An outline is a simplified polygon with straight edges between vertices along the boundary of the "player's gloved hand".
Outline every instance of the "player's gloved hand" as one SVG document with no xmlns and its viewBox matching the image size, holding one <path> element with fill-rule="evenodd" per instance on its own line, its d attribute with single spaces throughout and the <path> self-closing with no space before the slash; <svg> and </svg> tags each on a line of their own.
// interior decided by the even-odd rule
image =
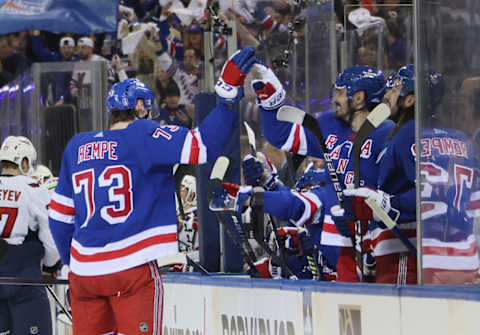
<svg viewBox="0 0 480 335">
<path fill-rule="evenodd" d="M 253 188 L 250 186 L 241 186 L 236 184 L 230 183 L 222 183 L 221 185 L 214 189 L 212 197 L 210 202 L 209 207 L 212 211 L 233 211 L 237 212 L 242 213 L 250 197 L 253 193 Z"/>
<path fill-rule="evenodd" d="M 382 191 L 368 188 L 366 187 L 361 187 L 356 189 L 347 189 L 343 191 L 344 197 L 344 202 L 342 206 L 345 210 L 348 217 L 354 216 L 355 219 L 360 220 L 373 220 L 380 223 L 381 228 L 386 228 L 381 222 L 381 218 L 377 216 L 365 202 L 365 198 L 373 198 L 377 204 L 383 211 L 389 215 L 392 220 L 396 222 L 400 214 L 400 212 L 396 209 L 391 207 L 390 199 L 390 195 Z"/>
<path fill-rule="evenodd" d="M 355 221 L 359 220 L 359 219 L 355 217 L 352 202 L 353 198 L 348 200 L 348 197 L 345 197 L 341 208 L 339 204 L 334 206 L 330 209 L 337 231 L 343 236 L 348 237 L 352 237 L 355 232 Z M 361 228 L 362 233 L 365 233 L 367 231 L 368 223 L 367 219 L 360 220 Z M 365 203 L 364 205 L 368 207 Z"/>
<path fill-rule="evenodd" d="M 339 206 L 341 205 L 336 205 L 331 208 L 332 219 L 334 220 L 335 226 L 337 230 L 342 236 L 349 237 L 353 236 L 353 230 L 352 217 L 351 215 L 347 215 L 345 209 L 341 207 Z"/>
<path fill-rule="evenodd" d="M 305 229 L 301 229 L 298 234 L 298 238 L 299 244 L 304 255 L 311 255 L 316 256 L 317 254 L 317 248 L 314 242 L 308 233 L 309 232 Z"/>
<path fill-rule="evenodd" d="M 246 184 L 254 186 L 263 186 L 266 190 L 271 191 L 277 189 L 278 177 L 277 170 L 273 164 L 270 161 L 262 152 L 258 152 L 256 157 L 248 153 L 244 158 L 242 162 L 242 168 L 245 178 Z"/>
<path fill-rule="evenodd" d="M 254 72 L 261 78 L 252 80 L 251 84 L 253 89 L 257 96 L 257 103 L 263 108 L 267 110 L 271 110 L 279 108 L 285 102 L 286 94 L 284 89 L 281 83 L 272 70 L 263 64 L 259 63 L 256 63 L 253 68 Z"/>
<path fill-rule="evenodd" d="M 283 243 L 287 252 L 290 254 L 298 254 L 300 247 L 300 245 L 298 239 L 298 232 L 299 232 L 297 227 L 280 227 L 282 228 L 277 228 L 277 234 L 280 239 L 279 243 Z"/>
<path fill-rule="evenodd" d="M 224 65 L 220 77 L 215 86 L 215 90 L 219 100 L 226 104 L 232 104 L 237 102 L 244 96 L 243 85 L 247 75 L 254 63 L 257 61 L 254 55 L 254 47 L 248 46 L 243 49 L 238 51 L 231 56 Z"/>
<path fill-rule="evenodd" d="M 263 258 L 254 263 L 256 269 L 262 278 L 269 279 L 281 279 L 282 277 L 282 268 L 273 264 L 272 263 L 270 258 Z"/>
</svg>

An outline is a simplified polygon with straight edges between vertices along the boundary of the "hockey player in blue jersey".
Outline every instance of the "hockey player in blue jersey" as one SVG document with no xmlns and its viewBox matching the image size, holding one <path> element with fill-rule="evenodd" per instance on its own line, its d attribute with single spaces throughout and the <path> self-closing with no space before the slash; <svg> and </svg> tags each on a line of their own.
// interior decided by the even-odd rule
<svg viewBox="0 0 480 335">
<path fill-rule="evenodd" d="M 353 174 L 352 140 L 371 110 L 382 101 L 385 90 L 385 80 L 382 72 L 374 67 L 364 66 L 354 66 L 343 71 L 336 80 L 333 95 L 334 111 L 329 111 L 321 114 L 316 118 L 322 131 L 327 149 L 341 182 L 345 187 L 354 183 Z M 260 78 L 251 82 L 258 97 L 257 101 L 261 112 L 263 134 L 270 143 L 277 147 L 298 154 L 307 155 L 323 158 L 322 151 L 313 134 L 302 126 L 276 120 L 276 112 L 285 102 L 285 92 L 280 82 L 272 71 L 259 63 L 254 68 Z M 329 214 L 323 223 L 322 238 L 321 244 L 342 247 L 337 265 L 339 281 L 349 281 L 353 282 L 358 280 L 355 259 L 352 247 L 352 239 L 343 235 L 353 235 L 353 222 L 345 227 L 338 227 L 343 231 L 341 235 Z M 376 187 L 377 183 L 378 167 L 375 162 L 385 145 L 386 139 L 394 126 L 393 122 L 385 121 L 366 139 L 361 148 L 360 165 L 361 185 Z M 363 222 L 363 232 L 366 232 L 367 222 Z"/>
<path fill-rule="evenodd" d="M 459 131 L 445 128 L 436 122 L 433 126 L 422 129 L 421 139 L 422 211 L 422 220 L 424 229 L 423 248 L 423 258 L 425 283 L 449 283 L 476 282 L 478 267 L 478 255 L 472 230 L 472 217 L 469 218 L 467 209 L 472 191 L 475 165 L 473 149 L 466 135 Z M 387 92 L 385 97 L 391 107 L 392 115 L 397 121 L 397 125 L 390 137 L 391 140 L 381 157 L 378 190 L 362 188 L 345 191 L 345 203 L 353 204 L 351 209 L 344 205 L 348 217 L 353 214 L 356 218 L 381 220 L 364 204 L 364 199 L 369 197 L 375 199 L 378 204 L 396 223 L 401 232 L 415 245 L 416 240 L 415 141 L 414 106 L 415 99 L 414 88 L 414 65 L 408 65 L 401 68 L 396 75 L 387 82 Z M 377 283 L 413 284 L 417 282 L 416 258 L 394 234 L 379 223 L 372 232 L 372 243 L 377 266 Z M 426 114 L 440 116 L 434 110 L 440 102 L 444 91 L 443 76 L 433 71 L 429 71 L 423 76 L 426 95 Z"/>
<path fill-rule="evenodd" d="M 320 267 L 319 271 L 324 280 L 336 280 L 335 267 L 337 252 L 331 248 L 319 246 L 320 237 L 325 211 L 329 206 L 322 206 L 320 198 L 329 198 L 322 195 L 326 192 L 333 192 L 332 184 L 324 182 L 329 178 L 324 170 L 317 170 L 312 168 L 307 170 L 299 179 L 294 189 L 290 190 L 277 181 L 269 183 L 269 190 L 263 193 L 264 212 L 273 216 L 278 219 L 289 223 L 288 227 L 278 228 L 278 234 L 283 240 L 276 243 L 284 243 L 288 246 L 285 251 L 286 264 L 296 277 L 300 279 L 312 279 L 313 274 L 317 269 L 309 269 L 306 256 L 311 256 L 316 258 Z M 229 209 L 244 213 L 247 205 L 255 208 L 254 192 L 259 192 L 251 187 L 259 184 L 239 187 L 239 185 L 228 183 L 221 184 L 224 189 L 215 192 L 216 196 L 211 207 L 215 210 L 225 210 L 225 204 L 234 204 L 234 208 Z M 269 257 L 261 259 L 254 264 L 263 278 L 271 278 L 288 277 L 285 266 Z M 259 168 L 252 168 L 251 161 L 248 156 L 242 167 L 245 174 L 253 178 L 256 174 L 259 178 L 263 174 Z M 258 153 L 258 157 L 264 157 L 263 154 Z"/>
<path fill-rule="evenodd" d="M 425 79 L 423 83 L 427 98 L 426 105 L 431 116 L 426 126 L 421 128 L 420 150 L 417 150 L 420 162 L 422 188 L 421 199 L 423 233 L 422 244 L 424 282 L 436 284 L 467 284 L 478 283 L 479 258 L 475 234 L 473 230 L 474 224 L 474 218 L 478 218 L 478 196 L 480 192 L 478 158 L 468 135 L 454 127 L 457 123 L 451 121 L 449 111 L 437 107 L 440 103 L 444 93 L 444 80 L 442 75 L 429 70 L 425 75 Z M 456 119 L 460 121 L 462 117 L 457 112 Z"/>
<path fill-rule="evenodd" d="M 216 158 L 222 151 L 238 118 L 229 106 L 243 97 L 243 84 L 249 70 L 255 61 L 253 47 L 247 47 L 231 56 L 224 66 L 220 77 L 215 87 L 219 103 L 198 127 L 191 130 L 175 126 L 160 126 L 155 122 L 143 119 L 148 116 L 153 102 L 153 93 L 147 85 L 135 79 L 128 79 L 113 86 L 109 92 L 106 101 L 110 117 L 110 130 L 79 133 L 71 139 L 64 151 L 58 184 L 52 197 L 49 215 L 51 229 L 63 262 L 69 265 L 71 270 L 69 275 L 74 334 L 105 334 L 115 331 L 124 334 L 139 334 L 139 330 L 151 334 L 161 334 L 163 303 L 162 282 L 155 259 L 178 253 L 173 170 L 175 163 L 200 164 Z"/>
<path fill-rule="evenodd" d="M 378 177 L 378 187 L 372 188 L 362 187 L 358 189 L 344 191 L 344 216 L 349 220 L 379 220 L 364 202 L 365 198 L 370 197 L 374 198 L 382 208 L 390 214 L 392 219 L 396 220 L 402 233 L 415 245 L 416 241 L 416 224 L 415 165 L 415 158 L 414 147 L 415 143 L 414 124 L 414 70 L 413 65 L 407 65 L 399 70 L 397 74 L 389 78 L 386 84 L 387 90 L 384 99 L 391 106 L 392 116 L 397 122 L 396 126 L 389 136 L 389 142 L 380 157 L 380 167 Z M 413 284 L 417 283 L 416 264 L 416 258 L 398 238 L 381 223 L 370 225 L 371 243 L 376 263 L 376 283 Z M 342 222 L 341 215 L 334 217 L 337 222 Z"/>
</svg>

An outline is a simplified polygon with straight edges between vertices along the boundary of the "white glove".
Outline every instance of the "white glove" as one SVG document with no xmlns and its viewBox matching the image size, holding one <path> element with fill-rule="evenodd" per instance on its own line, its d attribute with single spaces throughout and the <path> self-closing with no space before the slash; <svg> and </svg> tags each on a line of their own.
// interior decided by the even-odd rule
<svg viewBox="0 0 480 335">
<path fill-rule="evenodd" d="M 356 218 L 360 220 L 369 220 L 373 218 L 373 221 L 382 222 L 381 218 L 374 212 L 370 208 L 365 202 L 364 200 L 368 198 L 374 199 L 377 204 L 393 221 L 397 222 L 400 212 L 396 209 L 391 207 L 390 199 L 390 195 L 380 190 L 371 189 L 366 187 L 361 187 L 356 189 L 347 189 L 342 192 L 345 196 L 344 203 L 348 201 L 350 197 L 352 201 L 352 207 Z"/>
<path fill-rule="evenodd" d="M 252 80 L 251 84 L 253 89 L 257 96 L 257 103 L 263 108 L 267 110 L 271 110 L 276 109 L 283 105 L 286 97 L 286 93 L 281 83 L 271 69 L 264 65 L 265 64 L 257 63 L 253 65 L 252 71 L 254 71 L 260 79 Z"/>
</svg>

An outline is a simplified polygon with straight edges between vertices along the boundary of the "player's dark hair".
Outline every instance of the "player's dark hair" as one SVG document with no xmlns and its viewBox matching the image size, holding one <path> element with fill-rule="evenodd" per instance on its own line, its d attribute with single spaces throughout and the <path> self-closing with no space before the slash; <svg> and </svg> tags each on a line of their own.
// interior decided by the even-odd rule
<svg viewBox="0 0 480 335">
<path fill-rule="evenodd" d="M 392 131 L 388 137 L 388 139 L 392 139 L 403 125 L 407 123 L 409 121 L 413 119 L 414 119 L 414 115 L 415 105 L 413 105 L 409 107 L 400 111 L 399 112 L 398 120 L 393 120 L 396 121 L 396 124 Z M 399 98 L 402 99 L 404 98 Z"/>
<path fill-rule="evenodd" d="M 3 160 L 1 161 L 0 162 L 0 168 L 3 169 L 18 169 L 18 165 L 15 163 L 9 161 Z"/>
<path fill-rule="evenodd" d="M 121 122 L 127 122 L 134 121 L 136 117 L 135 110 L 133 109 L 130 109 L 126 110 L 112 110 L 112 111 L 109 118 L 109 122 L 110 126 L 111 126 L 116 123 Z"/>
</svg>

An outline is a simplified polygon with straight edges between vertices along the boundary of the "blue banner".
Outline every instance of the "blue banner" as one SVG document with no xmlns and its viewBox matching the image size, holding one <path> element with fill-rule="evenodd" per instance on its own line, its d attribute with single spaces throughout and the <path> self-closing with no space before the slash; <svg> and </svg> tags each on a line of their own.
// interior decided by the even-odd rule
<svg viewBox="0 0 480 335">
<path fill-rule="evenodd" d="M 94 34 L 104 32 L 111 32 L 116 31 L 117 25 L 118 0 L 0 0 L 0 34 L 4 34 L 34 29 L 58 32 L 67 32 L 81 34 Z"/>
</svg>

